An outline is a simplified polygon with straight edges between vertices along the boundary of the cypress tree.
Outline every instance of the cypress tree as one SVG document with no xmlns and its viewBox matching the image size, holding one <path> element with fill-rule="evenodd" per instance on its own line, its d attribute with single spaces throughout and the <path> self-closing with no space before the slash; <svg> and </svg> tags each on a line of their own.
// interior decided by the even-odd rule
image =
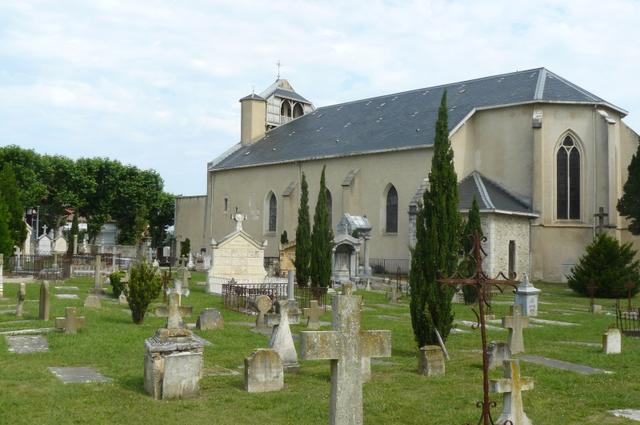
<svg viewBox="0 0 640 425">
<path fill-rule="evenodd" d="M 623 195 L 618 202 L 617 209 L 621 215 L 626 217 L 630 220 L 629 227 L 629 231 L 635 235 L 640 235 L 640 144 L 637 151 L 633 156 L 628 169 L 628 177 L 623 187 Z"/>
<path fill-rule="evenodd" d="M 20 193 L 17 184 L 15 173 L 11 164 L 6 164 L 0 173 L 0 195 L 3 199 L 8 216 L 7 224 L 11 240 L 12 246 L 19 246 L 22 250 L 27 233 L 26 226 L 24 220 L 24 207 L 20 197 Z"/>
<path fill-rule="evenodd" d="M 329 285 L 331 276 L 331 261 L 333 238 L 333 233 L 329 223 L 329 216 L 327 206 L 325 175 L 326 166 L 324 166 L 321 175 L 320 186 L 315 211 L 313 229 L 311 239 L 311 252 L 310 271 L 311 283 L 313 287 L 326 287 Z"/>
<path fill-rule="evenodd" d="M 71 228 L 69 233 L 68 248 L 68 254 L 73 255 L 73 253 L 74 235 L 78 235 L 79 233 L 78 214 L 78 210 L 74 209 L 73 217 L 72 222 Z"/>
<path fill-rule="evenodd" d="M 4 254 L 5 259 L 7 259 L 12 255 L 13 247 L 13 243 L 9 229 L 9 222 L 10 216 L 7 208 L 3 198 L 0 196 L 0 253 Z"/>
<path fill-rule="evenodd" d="M 298 211 L 298 219 L 295 240 L 296 244 L 295 255 L 296 280 L 299 286 L 304 287 L 308 285 L 310 274 L 311 244 L 311 235 L 308 199 L 308 185 L 304 174 L 302 172 L 300 205 Z"/>
<path fill-rule="evenodd" d="M 449 140 L 447 109 L 445 92 L 442 97 L 435 128 L 434 150 L 429 178 L 430 186 L 424 193 L 422 206 L 419 211 L 416 230 L 417 241 L 413 259 L 410 280 L 412 298 L 410 307 L 415 339 L 419 346 L 437 343 L 436 328 L 444 340 L 448 337 L 453 321 L 453 314 L 451 305 L 452 289 L 439 284 L 435 280 L 442 275 L 450 275 L 457 269 L 457 255 L 459 246 L 460 220 L 458 208 L 457 178 L 453 162 L 453 152 Z"/>
<path fill-rule="evenodd" d="M 476 272 L 476 266 L 475 262 L 471 256 L 471 251 L 473 248 L 473 235 L 479 234 L 481 238 L 483 234 L 481 224 L 480 214 L 478 204 L 474 196 L 472 206 L 469 212 L 467 221 L 461 236 L 461 244 L 466 255 L 464 260 L 460 265 L 461 270 L 461 275 L 465 277 L 470 277 Z M 477 291 L 475 287 L 469 286 L 463 286 L 463 297 L 466 304 L 474 304 L 477 300 Z"/>
</svg>

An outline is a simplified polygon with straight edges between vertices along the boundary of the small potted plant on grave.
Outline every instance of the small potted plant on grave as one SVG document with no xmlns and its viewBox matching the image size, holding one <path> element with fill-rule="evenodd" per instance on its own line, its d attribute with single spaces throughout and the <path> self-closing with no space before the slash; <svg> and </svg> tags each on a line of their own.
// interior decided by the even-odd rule
<svg viewBox="0 0 640 425">
<path fill-rule="evenodd" d="M 144 316 L 150 303 L 159 296 L 162 286 L 162 280 L 156 271 L 156 267 L 144 260 L 134 265 L 131 269 L 129 283 L 123 289 L 128 301 L 132 314 L 133 323 L 139 324 L 143 324 Z"/>
</svg>

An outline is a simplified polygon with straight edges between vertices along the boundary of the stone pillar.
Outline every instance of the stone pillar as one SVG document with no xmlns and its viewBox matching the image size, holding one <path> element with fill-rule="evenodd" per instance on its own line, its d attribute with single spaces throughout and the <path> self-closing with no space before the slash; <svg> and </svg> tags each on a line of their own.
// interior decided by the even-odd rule
<svg viewBox="0 0 640 425">
<path fill-rule="evenodd" d="M 79 235 L 75 234 L 73 236 L 73 255 L 77 255 L 78 251 L 78 236 Z"/>
<path fill-rule="evenodd" d="M 102 291 L 101 270 L 101 255 L 96 255 L 95 259 L 94 274 L 94 291 L 96 292 L 100 292 Z"/>
<path fill-rule="evenodd" d="M 40 288 L 39 311 L 39 319 L 45 321 L 49 321 L 50 307 L 50 296 L 49 281 L 42 281 Z"/>
<path fill-rule="evenodd" d="M 289 307 L 291 308 L 292 302 L 295 303 L 294 282 L 295 282 L 295 271 L 289 270 L 288 273 L 288 278 L 287 295 L 287 299 L 289 303 Z"/>
<path fill-rule="evenodd" d="M 112 271 L 115 272 L 116 270 L 116 265 L 117 249 L 115 245 L 114 245 L 112 249 Z"/>
<path fill-rule="evenodd" d="M 369 276 L 371 275 L 371 271 L 369 253 L 369 244 L 370 236 L 364 236 L 364 265 L 363 263 L 364 269 L 364 274 L 365 276 Z"/>
</svg>

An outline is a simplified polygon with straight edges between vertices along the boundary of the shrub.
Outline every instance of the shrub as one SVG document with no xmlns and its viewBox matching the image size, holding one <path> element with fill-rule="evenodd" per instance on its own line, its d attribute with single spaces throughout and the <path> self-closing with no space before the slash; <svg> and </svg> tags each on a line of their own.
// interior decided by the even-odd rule
<svg viewBox="0 0 640 425">
<path fill-rule="evenodd" d="M 283 245 L 289 243 L 287 231 L 285 229 L 281 235 L 280 239 L 280 243 Z"/>
<path fill-rule="evenodd" d="M 637 284 L 640 280 L 640 261 L 634 259 L 636 252 L 631 247 L 630 243 L 620 245 L 616 239 L 605 234 L 599 234 L 586 249 L 586 253 L 580 259 L 577 265 L 572 269 L 572 273 L 568 278 L 569 287 L 578 293 L 588 296 L 589 292 L 587 288 L 591 283 L 597 286 L 594 296 L 604 298 L 621 298 L 626 297 L 627 291 L 624 286 L 628 282 L 635 282 L 637 287 L 633 291 L 633 295 L 638 292 Z"/>
<path fill-rule="evenodd" d="M 109 274 L 109 279 L 112 286 L 112 290 L 114 297 L 118 298 L 123 291 L 125 285 L 122 281 L 126 273 L 123 271 L 117 271 Z"/>
<path fill-rule="evenodd" d="M 180 257 L 188 257 L 189 254 L 191 250 L 191 243 L 189 238 L 186 238 L 185 240 L 180 243 Z"/>
<path fill-rule="evenodd" d="M 157 273 L 155 267 L 143 260 L 143 261 L 135 265 L 131 268 L 128 286 L 124 288 L 132 314 L 133 323 L 141 324 L 150 303 L 160 294 L 162 286 L 162 282 L 160 277 Z"/>
</svg>

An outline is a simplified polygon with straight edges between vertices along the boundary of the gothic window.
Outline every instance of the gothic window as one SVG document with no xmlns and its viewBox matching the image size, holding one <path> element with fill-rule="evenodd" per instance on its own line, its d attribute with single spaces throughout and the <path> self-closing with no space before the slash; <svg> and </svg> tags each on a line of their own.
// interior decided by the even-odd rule
<svg viewBox="0 0 640 425">
<path fill-rule="evenodd" d="M 289 101 L 288 100 L 284 100 L 282 101 L 281 110 L 281 116 L 287 117 L 291 117 L 292 115 L 291 106 Z"/>
<path fill-rule="evenodd" d="M 276 232 L 277 218 L 277 202 L 275 194 L 271 193 L 269 198 L 268 205 L 268 232 Z"/>
<path fill-rule="evenodd" d="M 326 190 L 326 202 L 328 214 L 328 221 L 329 227 L 333 228 L 332 227 L 332 197 L 331 193 L 327 188 Z"/>
<path fill-rule="evenodd" d="M 580 171 L 580 153 L 574 141 L 571 136 L 566 136 L 558 150 L 556 156 L 557 178 L 557 219 L 565 219 L 580 220 Z"/>
<path fill-rule="evenodd" d="M 303 113 L 303 109 L 300 103 L 295 103 L 293 109 L 293 118 L 296 118 L 302 116 L 304 112 Z"/>
<path fill-rule="evenodd" d="M 385 228 L 387 233 L 397 233 L 398 229 L 398 195 L 395 188 L 392 184 L 387 191 L 386 200 L 386 224 Z"/>
</svg>

